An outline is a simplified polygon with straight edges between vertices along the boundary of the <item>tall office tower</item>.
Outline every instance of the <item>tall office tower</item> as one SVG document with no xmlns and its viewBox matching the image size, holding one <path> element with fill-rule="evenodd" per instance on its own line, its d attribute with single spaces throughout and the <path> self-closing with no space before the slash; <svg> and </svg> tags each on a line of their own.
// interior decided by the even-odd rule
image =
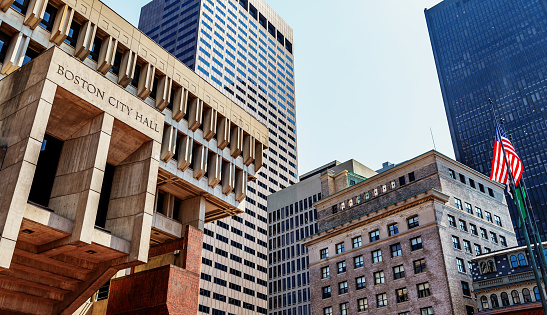
<svg viewBox="0 0 547 315">
<path fill-rule="evenodd" d="M 268 218 L 269 242 L 268 260 L 269 270 L 268 289 L 270 293 L 269 300 L 269 315 L 296 314 L 310 315 L 311 311 L 310 303 L 311 299 L 308 266 L 309 261 L 307 248 L 301 244 L 300 240 L 317 233 L 317 211 L 312 205 L 321 199 L 321 182 L 320 177 L 328 172 L 332 174 L 346 173 L 349 186 L 353 185 L 377 174 L 372 170 L 354 160 L 342 163 L 334 161 L 301 176 L 300 182 L 268 196 Z"/>
<path fill-rule="evenodd" d="M 455 153 L 457 160 L 489 176 L 492 157 L 494 134 L 493 116 L 488 102 L 489 98 L 493 100 L 499 117 L 504 119 L 505 131 L 513 137 L 513 142 L 524 164 L 524 175 L 528 188 L 528 193 L 534 209 L 534 217 L 540 221 L 539 229 L 544 241 L 547 236 L 547 125 L 547 69 L 547 10 L 545 0 L 464 0 L 447 0 L 425 11 L 427 23 Z M 509 202 L 513 223 L 518 221 L 515 207 Z M 524 238 L 515 225 L 518 240 L 521 244 Z"/>
<path fill-rule="evenodd" d="M 201 280 L 200 310 L 205 313 L 224 314 L 250 314 L 267 312 L 267 195 L 297 182 L 297 166 L 292 29 L 262 0 L 246 0 L 176 1 L 154 0 L 142 8 L 139 28 L 195 71 L 200 76 L 223 92 L 227 97 L 268 127 L 270 134 L 269 150 L 264 153 L 265 166 L 254 181 L 249 184 L 244 214 L 206 226 L 204 239 L 203 272 L 212 276 Z"/>
</svg>

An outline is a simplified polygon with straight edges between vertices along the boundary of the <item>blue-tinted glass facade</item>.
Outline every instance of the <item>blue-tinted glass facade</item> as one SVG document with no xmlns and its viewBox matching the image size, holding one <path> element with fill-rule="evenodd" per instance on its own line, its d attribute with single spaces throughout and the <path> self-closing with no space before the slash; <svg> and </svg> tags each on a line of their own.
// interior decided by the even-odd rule
<svg viewBox="0 0 547 315">
<path fill-rule="evenodd" d="M 545 0 L 449 0 L 444 1 L 425 12 L 447 116 L 457 160 L 489 176 L 492 157 L 494 125 L 488 99 L 495 101 L 498 115 L 505 120 L 504 130 L 513 137 L 513 142 L 525 166 L 524 173 L 536 219 L 540 220 L 540 232 L 545 240 L 547 228 L 547 78 L 547 13 Z M 515 226 L 517 215 L 515 208 L 509 205 Z M 523 240 L 521 232 L 517 230 L 517 237 L 521 245 Z"/>
</svg>

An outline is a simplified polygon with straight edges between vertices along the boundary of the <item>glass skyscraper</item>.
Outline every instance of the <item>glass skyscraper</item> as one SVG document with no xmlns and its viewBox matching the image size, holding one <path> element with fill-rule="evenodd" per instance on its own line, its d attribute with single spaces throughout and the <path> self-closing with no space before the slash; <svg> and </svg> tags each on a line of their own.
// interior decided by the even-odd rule
<svg viewBox="0 0 547 315">
<path fill-rule="evenodd" d="M 138 27 L 152 39 L 161 45 L 241 107 L 270 129 L 269 149 L 264 152 L 264 165 L 255 181 L 249 183 L 245 209 L 245 213 L 205 226 L 200 303 L 200 312 L 211 314 L 267 314 L 268 246 L 267 195 L 298 182 L 297 164 L 293 40 L 292 29 L 262 0 L 154 0 L 142 8 Z"/>
<path fill-rule="evenodd" d="M 425 11 L 429 33 L 456 157 L 459 161 L 489 176 L 492 158 L 494 135 L 494 121 L 488 100 L 492 99 L 499 117 L 504 119 L 504 130 L 512 136 L 513 142 L 524 164 L 524 174 L 535 217 L 539 222 L 539 229 L 543 239 L 547 239 L 547 97 L 547 2 L 540 0 L 447 0 Z M 517 215 L 515 207 L 510 204 L 513 223 L 516 229 Z M 516 230 L 519 243 L 523 242 L 521 231 Z"/>
</svg>

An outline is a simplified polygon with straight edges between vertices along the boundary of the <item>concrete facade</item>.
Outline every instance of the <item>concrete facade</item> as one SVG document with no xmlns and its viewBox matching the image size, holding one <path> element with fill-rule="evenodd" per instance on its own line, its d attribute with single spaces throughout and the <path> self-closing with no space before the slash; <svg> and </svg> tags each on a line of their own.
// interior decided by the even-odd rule
<svg viewBox="0 0 547 315">
<path fill-rule="evenodd" d="M 158 275 L 167 287 L 184 283 L 185 298 L 162 300 L 169 313 L 196 314 L 197 308 L 203 227 L 207 223 L 242 212 L 247 192 L 247 182 L 255 179 L 262 164 L 262 150 L 268 146 L 268 129 L 99 1 L 46 1 L 3 1 L 0 13 L 0 64 L 0 146 L 2 150 L 0 179 L 0 312 L 38 314 L 70 314 L 77 310 L 95 314 L 116 314 L 144 312 L 153 301 L 144 299 L 140 309 L 126 309 L 137 291 L 121 291 L 96 305 L 87 302 L 91 296 L 114 276 L 121 278 L 111 282 L 113 290 L 128 287 L 116 283 L 144 283 Z M 160 273 L 167 264 L 172 272 Z"/>
<path fill-rule="evenodd" d="M 267 218 L 267 195 L 296 183 L 298 176 L 295 89 L 295 79 L 292 28 L 263 0 L 199 0 L 173 1 L 153 0 L 141 9 L 139 28 L 153 40 L 161 45 L 196 72 L 202 78 L 221 91 L 226 97 L 267 127 L 269 131 L 269 148 L 263 152 L 264 167 L 255 181 L 249 183 L 244 213 L 206 226 L 203 272 L 213 276 L 210 282 L 205 279 L 201 282 L 200 311 L 205 314 L 266 314 L 267 310 Z M 219 262 L 218 269 L 213 262 Z M 242 287 L 249 288 L 244 293 Z"/>
<path fill-rule="evenodd" d="M 515 245 L 516 240 L 501 185 L 490 181 L 483 175 L 434 151 L 430 151 L 409 161 L 400 164 L 369 179 L 350 187 L 342 185 L 336 175 L 326 174 L 321 177 L 323 199 L 313 205 L 318 209 L 319 224 L 318 233 L 304 240 L 304 245 L 308 247 L 310 264 L 310 282 L 315 284 L 312 290 L 312 314 L 356 314 L 362 311 L 396 314 L 408 312 L 422 314 L 469 314 L 476 309 L 476 301 L 471 293 L 470 261 L 478 252 L 496 250 Z M 489 237 L 492 233 L 496 235 L 495 239 Z M 340 250 L 341 243 L 345 249 Z"/>
<path fill-rule="evenodd" d="M 311 314 L 310 300 L 311 302 L 307 248 L 298 241 L 317 232 L 317 210 L 311 205 L 321 199 L 321 184 L 320 175 L 329 171 L 336 174 L 342 172 L 350 175 L 349 180 L 349 185 L 353 185 L 375 175 L 375 172 L 363 165 L 353 160 L 342 163 L 334 161 L 302 175 L 299 182 L 282 190 L 272 194 L 268 198 L 268 231 L 269 235 L 268 246 L 268 285 L 269 301 L 268 310 L 271 315 Z"/>
<path fill-rule="evenodd" d="M 472 260 L 473 291 L 477 298 L 479 314 L 521 314 L 536 315 L 544 314 L 539 293 L 530 260 L 531 258 L 525 246 L 519 246 L 478 256 Z M 547 246 L 545 241 L 542 246 Z M 539 266 L 539 260 L 535 261 Z"/>
</svg>

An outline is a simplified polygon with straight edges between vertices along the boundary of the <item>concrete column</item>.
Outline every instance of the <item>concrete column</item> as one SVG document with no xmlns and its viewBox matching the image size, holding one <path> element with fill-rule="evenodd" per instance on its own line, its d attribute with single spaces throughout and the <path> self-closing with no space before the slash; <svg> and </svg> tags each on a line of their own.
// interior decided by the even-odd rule
<svg viewBox="0 0 547 315">
<path fill-rule="evenodd" d="M 75 57 L 83 60 L 88 57 L 93 47 L 94 42 L 97 29 L 97 25 L 91 22 L 92 21 L 88 21 L 82 25 L 75 48 Z"/>
<path fill-rule="evenodd" d="M 208 178 L 209 180 L 208 184 L 209 186 L 214 188 L 215 187 L 220 183 L 221 179 L 222 161 L 222 157 L 219 155 L 215 153 L 211 154 L 210 153 L 210 157 L 208 161 Z"/>
<path fill-rule="evenodd" d="M 131 241 L 131 249 L 128 261 L 136 261 L 146 262 L 148 258 L 148 253 L 157 179 L 159 163 L 154 157 L 160 155 L 160 144 L 153 141 L 148 141 L 122 162 L 115 168 L 106 224 L 106 229 L 111 231 L 113 235 Z"/>
<path fill-rule="evenodd" d="M 255 159 L 254 164 L 255 168 L 255 172 L 257 172 L 262 168 L 263 162 L 263 153 L 264 147 L 262 143 L 258 142 L 256 142 L 255 147 Z"/>
<path fill-rule="evenodd" d="M 0 9 L 4 12 L 6 12 L 11 6 L 14 2 L 14 0 L 0 0 Z"/>
<path fill-rule="evenodd" d="M 125 88 L 130 84 L 133 79 L 137 60 L 137 54 L 130 50 L 129 50 L 124 53 L 122 58 L 118 77 L 119 77 L 118 83 Z"/>
<path fill-rule="evenodd" d="M 71 238 L 72 243 L 79 241 L 91 244 L 99 201 L 114 120 L 109 114 L 102 113 L 90 121 L 64 142 L 52 191 L 49 206 L 57 214 L 74 221 L 74 228 Z"/>
<path fill-rule="evenodd" d="M 182 171 L 184 171 L 191 165 L 193 152 L 193 139 L 189 136 L 184 134 L 179 142 L 178 155 L 178 168 Z"/>
<path fill-rule="evenodd" d="M 217 139 L 217 144 L 218 148 L 222 150 L 227 147 L 230 141 L 231 135 L 231 120 L 226 117 L 220 117 L 219 119 Z"/>
<path fill-rule="evenodd" d="M 240 169 L 236 168 L 235 175 L 235 199 L 239 202 L 243 201 L 245 199 L 247 192 L 247 172 L 244 171 Z"/>
<path fill-rule="evenodd" d="M 148 63 L 141 68 L 138 85 L 137 90 L 137 96 L 145 100 L 150 94 L 152 90 L 155 77 L 155 67 L 149 63 Z"/>
<path fill-rule="evenodd" d="M 0 269 L 9 268 L 24 214 L 46 128 L 51 110 L 53 100 L 57 86 L 49 81 L 43 81 L 22 91 L 25 85 L 14 85 L 17 76 L 9 76 L 0 81 L 0 90 L 5 91 L 0 98 L 0 146 L 7 146 L 0 173 L 0 253 Z M 10 95 L 19 95 L 14 98 Z"/>
<path fill-rule="evenodd" d="M 107 73 L 113 66 L 116 53 L 117 49 L 118 40 L 112 36 L 107 36 L 103 41 L 101 49 L 99 54 L 97 71 L 103 74 L 103 75 Z"/>
<path fill-rule="evenodd" d="M 166 76 L 159 77 L 156 96 L 156 107 L 159 111 L 163 111 L 167 106 L 170 102 L 172 86 L 172 79 Z"/>
<path fill-rule="evenodd" d="M 193 167 L 194 175 L 193 173 L 194 178 L 198 179 L 198 180 L 202 178 L 205 174 L 207 170 L 207 165 L 208 151 L 206 147 L 202 145 L 200 145 L 194 153 L 194 160 Z"/>
<path fill-rule="evenodd" d="M 186 232 L 187 226 L 189 225 L 203 231 L 205 218 L 205 212 L 206 200 L 204 196 L 198 196 L 193 198 L 187 199 L 182 202 L 179 216 L 179 220 L 182 224 L 183 227 L 182 232 L 183 236 Z"/>
<path fill-rule="evenodd" d="M 4 61 L 3 66 L 0 73 L 6 75 L 11 73 L 21 67 L 30 41 L 30 38 L 22 33 L 17 33 L 12 39 L 9 45 Z"/>
<path fill-rule="evenodd" d="M 209 141 L 213 138 L 217 131 L 217 119 L 218 113 L 216 109 L 212 108 L 208 108 L 204 110 L 204 116 L 203 131 L 204 139 L 208 141 Z"/>
<path fill-rule="evenodd" d="M 187 110 L 188 95 L 188 91 L 185 89 L 181 87 L 176 87 L 174 95 L 172 113 L 172 117 L 175 121 L 179 122 L 186 114 Z"/>
<path fill-rule="evenodd" d="M 222 170 L 222 188 L 223 194 L 228 195 L 231 193 L 234 188 L 235 184 L 235 165 L 234 165 L 230 163 L 222 163 L 224 164 Z"/>
<path fill-rule="evenodd" d="M 235 125 L 232 129 L 231 133 L 230 150 L 230 154 L 233 158 L 237 158 L 242 152 L 243 146 L 243 129 Z"/>
<path fill-rule="evenodd" d="M 160 159 L 165 162 L 167 162 L 174 156 L 176 148 L 177 134 L 177 129 L 173 126 L 167 126 L 164 130 L 163 138 L 161 148 L 161 152 Z"/>
<path fill-rule="evenodd" d="M 48 2 L 48 0 L 30 0 L 25 19 L 24 24 L 28 26 L 34 30 L 39 24 L 43 18 Z"/>
<path fill-rule="evenodd" d="M 247 166 L 248 166 L 254 161 L 256 152 L 255 148 L 255 144 L 256 142 L 254 137 L 248 134 L 245 134 L 243 140 L 243 163 Z"/>
<path fill-rule="evenodd" d="M 188 129 L 195 131 L 200 127 L 203 121 L 203 101 L 198 98 L 194 98 L 188 105 L 189 114 L 188 123 Z"/>
<path fill-rule="evenodd" d="M 74 9 L 67 5 L 63 5 L 58 11 L 51 34 L 51 41 L 57 45 L 61 45 L 61 44 L 67 37 L 69 33 L 73 18 L 74 13 Z"/>
</svg>

